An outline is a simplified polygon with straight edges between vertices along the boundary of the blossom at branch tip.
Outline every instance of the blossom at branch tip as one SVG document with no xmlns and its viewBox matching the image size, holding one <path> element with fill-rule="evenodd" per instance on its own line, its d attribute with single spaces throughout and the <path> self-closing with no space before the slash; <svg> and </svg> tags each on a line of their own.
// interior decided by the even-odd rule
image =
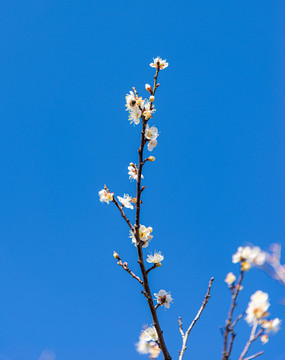
<svg viewBox="0 0 285 360">
<path fill-rule="evenodd" d="M 153 325 L 152 327 L 148 327 L 148 328 L 141 332 L 141 334 L 139 338 L 139 342 L 136 344 L 136 348 L 139 353 L 144 354 L 149 354 L 151 359 L 154 359 L 158 357 L 160 353 L 160 349 L 157 343 L 158 339 L 157 332 Z"/>
<path fill-rule="evenodd" d="M 100 190 L 102 191 L 99 191 L 100 202 L 107 202 L 105 203 L 109 204 L 109 201 L 113 201 L 113 197 L 114 193 L 111 193 L 108 189 L 108 191 L 104 189 Z"/>
<path fill-rule="evenodd" d="M 268 334 L 265 334 L 260 337 L 262 338 L 260 338 L 262 343 L 265 344 L 269 341 L 269 339 Z"/>
<path fill-rule="evenodd" d="M 131 162 L 128 168 L 129 172 L 128 170 L 129 179 L 138 181 L 138 170 L 136 165 L 132 163 Z M 144 178 L 142 174 L 141 177 L 142 178 Z"/>
<path fill-rule="evenodd" d="M 168 294 L 165 290 L 161 289 L 159 292 L 154 294 L 154 296 L 158 299 L 156 299 L 158 304 L 160 305 L 164 305 L 166 308 L 170 308 L 170 304 L 173 300 L 169 292 Z"/>
<path fill-rule="evenodd" d="M 261 322 L 268 314 L 267 311 L 270 306 L 268 299 L 269 298 L 268 294 L 260 290 L 258 290 L 250 297 L 250 301 L 247 308 L 246 313 L 246 317 L 245 319 L 248 324 L 251 325 L 257 322 Z"/>
<path fill-rule="evenodd" d="M 160 253 L 162 252 L 155 252 L 154 255 L 148 255 L 146 261 L 149 263 L 153 263 L 156 267 L 160 267 L 161 266 L 161 262 L 164 260 L 164 256 Z"/>
<path fill-rule="evenodd" d="M 139 230 L 139 237 L 141 242 L 143 243 L 142 246 L 144 248 L 148 247 L 149 243 L 153 237 L 151 234 L 153 230 L 152 227 L 145 227 L 144 225 L 140 225 Z M 137 245 L 137 241 L 134 233 L 131 229 L 130 231 L 130 237 L 132 240 L 132 244 L 133 242 L 136 247 Z"/>
<path fill-rule="evenodd" d="M 249 270 L 252 265 L 256 265 L 261 266 L 265 263 L 266 259 L 266 253 L 263 251 L 258 247 L 257 246 L 253 247 L 245 246 L 247 247 L 239 247 L 237 251 L 232 257 L 232 262 L 235 263 L 241 262 L 242 271 L 243 270 Z"/>
<path fill-rule="evenodd" d="M 118 199 L 124 207 L 132 209 L 134 209 L 133 205 L 131 203 L 132 199 L 133 198 L 128 195 L 129 194 L 124 194 L 124 197 L 123 198 L 119 196 L 117 196 Z"/>
<path fill-rule="evenodd" d="M 228 273 L 225 279 L 225 281 L 228 285 L 229 286 L 230 286 L 235 282 L 236 278 L 236 276 L 231 272 L 229 273 Z"/>
<path fill-rule="evenodd" d="M 159 57 L 155 57 L 157 58 L 153 59 L 153 63 L 150 64 L 150 66 L 160 70 L 165 69 L 169 65 L 166 61 L 166 60 L 167 59 L 163 60 Z"/>
</svg>

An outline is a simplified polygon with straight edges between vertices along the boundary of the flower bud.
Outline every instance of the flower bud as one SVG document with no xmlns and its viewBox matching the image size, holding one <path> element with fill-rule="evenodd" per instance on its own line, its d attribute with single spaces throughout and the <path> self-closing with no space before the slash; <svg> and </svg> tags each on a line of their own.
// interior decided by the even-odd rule
<svg viewBox="0 0 285 360">
<path fill-rule="evenodd" d="M 120 258 L 118 253 L 114 251 L 113 253 L 113 257 L 118 260 L 120 259 Z"/>
<path fill-rule="evenodd" d="M 155 263 L 156 268 L 157 267 L 161 267 L 162 266 L 161 262 L 157 262 L 159 263 Z"/>
<path fill-rule="evenodd" d="M 156 86 L 157 89 L 160 85 L 160 84 L 159 82 Z"/>
<path fill-rule="evenodd" d="M 152 93 L 152 89 L 151 85 L 147 84 L 145 84 L 145 88 L 148 92 Z"/>
<path fill-rule="evenodd" d="M 135 166 L 134 163 L 133 164 L 131 161 L 130 166 L 134 167 Z"/>
<path fill-rule="evenodd" d="M 147 160 L 151 162 L 154 162 L 155 161 L 155 157 L 153 156 L 149 156 Z"/>
<path fill-rule="evenodd" d="M 149 98 L 150 102 L 154 102 L 155 98 L 152 94 Z"/>
</svg>

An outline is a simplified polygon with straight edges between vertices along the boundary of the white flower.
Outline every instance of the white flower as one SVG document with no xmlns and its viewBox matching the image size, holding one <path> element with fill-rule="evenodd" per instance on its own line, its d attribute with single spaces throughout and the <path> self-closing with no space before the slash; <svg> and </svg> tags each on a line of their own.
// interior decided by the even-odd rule
<svg viewBox="0 0 285 360">
<path fill-rule="evenodd" d="M 139 342 L 136 345 L 137 351 L 142 354 L 150 354 L 150 358 L 153 359 L 158 357 L 160 353 L 160 351 L 159 347 L 156 342 L 158 341 L 158 338 L 157 333 L 154 327 L 155 326 L 152 326 L 143 331 L 142 332 L 139 338 Z"/>
<path fill-rule="evenodd" d="M 261 266 L 265 263 L 266 259 L 266 253 L 259 248 L 260 247 L 254 246 L 256 247 L 251 248 L 251 255 L 252 263 L 255 265 Z"/>
<path fill-rule="evenodd" d="M 126 94 L 125 98 L 126 100 L 126 110 L 128 111 L 133 109 L 136 105 L 136 97 L 133 91 L 130 91 L 130 94 Z"/>
<path fill-rule="evenodd" d="M 235 282 L 236 278 L 236 276 L 231 272 L 229 273 L 228 273 L 225 279 L 225 282 L 230 286 Z"/>
<path fill-rule="evenodd" d="M 149 151 L 152 151 L 154 147 L 155 148 L 157 145 L 157 140 L 155 139 L 150 141 L 149 141 L 147 146 Z"/>
<path fill-rule="evenodd" d="M 136 126 L 137 125 L 140 123 L 140 117 L 142 116 L 142 112 L 141 111 L 137 105 L 135 105 L 133 109 L 130 110 L 129 115 L 129 120 L 132 125 L 133 122 Z"/>
<path fill-rule="evenodd" d="M 132 179 L 137 181 L 138 179 L 138 170 L 136 166 L 132 163 L 130 163 L 130 166 L 128 168 L 129 172 L 128 170 L 129 179 L 133 180 Z M 144 178 L 142 174 L 141 177 L 142 178 Z"/>
<path fill-rule="evenodd" d="M 262 335 L 261 338 L 260 337 L 262 343 L 265 344 L 269 341 L 268 335 L 266 334 L 264 335 Z"/>
<path fill-rule="evenodd" d="M 267 313 L 268 307 L 269 309 L 270 304 L 268 300 L 268 294 L 259 290 L 258 290 L 251 296 L 246 313 L 247 315 L 245 320 L 246 320 L 248 324 L 252 324 L 268 315 Z"/>
<path fill-rule="evenodd" d="M 99 195 L 101 203 L 102 202 L 107 202 L 105 203 L 109 204 L 109 201 L 113 201 L 113 197 L 114 193 L 110 193 L 110 192 L 104 189 L 103 188 L 100 192 L 99 190 Z"/>
<path fill-rule="evenodd" d="M 117 196 L 117 197 L 124 207 L 132 209 L 134 208 L 132 204 L 131 203 L 132 199 L 133 198 L 128 195 L 128 194 L 124 194 L 124 198 L 123 198 L 119 196 Z"/>
<path fill-rule="evenodd" d="M 161 289 L 159 292 L 154 294 L 157 299 L 157 303 L 161 305 L 163 305 L 167 308 L 170 308 L 170 304 L 172 301 L 173 300 L 169 292 L 168 294 L 165 290 Z"/>
<path fill-rule="evenodd" d="M 143 115 L 145 118 L 145 120 L 148 120 L 153 117 L 153 114 L 155 111 L 153 104 L 151 103 L 147 100 L 144 101 Z"/>
<path fill-rule="evenodd" d="M 158 341 L 158 337 L 157 332 L 154 326 L 150 327 L 147 328 L 147 329 L 142 332 L 141 337 L 146 341 Z"/>
<path fill-rule="evenodd" d="M 266 331 L 266 333 L 272 332 L 275 333 L 279 331 L 280 330 L 281 320 L 278 318 L 277 318 L 270 320 L 264 320 L 266 321 L 262 322 L 262 326 Z"/>
<path fill-rule="evenodd" d="M 152 140 L 156 139 L 159 135 L 158 130 L 157 128 L 153 126 L 151 127 L 150 128 L 148 124 L 146 126 L 145 132 L 145 136 L 148 140 Z"/>
<path fill-rule="evenodd" d="M 149 243 L 153 237 L 151 234 L 153 230 L 152 227 L 148 227 L 148 228 L 143 225 L 140 225 L 139 232 L 140 241 L 142 241 L 142 247 L 144 248 L 148 247 Z M 137 245 L 136 238 L 133 231 L 131 229 L 130 231 L 130 237 L 132 240 L 132 244 L 133 242 L 136 247 Z"/>
<path fill-rule="evenodd" d="M 165 60 L 163 60 L 159 57 L 155 57 L 157 58 L 153 59 L 153 63 L 150 64 L 151 67 L 158 68 L 161 70 L 164 69 L 170 65 L 166 62 L 166 58 Z"/>
<path fill-rule="evenodd" d="M 154 255 L 148 255 L 146 260 L 148 263 L 152 263 L 158 267 L 162 266 L 161 265 L 161 263 L 164 259 L 164 256 L 160 254 L 162 253 L 160 252 L 155 252 Z"/>
</svg>

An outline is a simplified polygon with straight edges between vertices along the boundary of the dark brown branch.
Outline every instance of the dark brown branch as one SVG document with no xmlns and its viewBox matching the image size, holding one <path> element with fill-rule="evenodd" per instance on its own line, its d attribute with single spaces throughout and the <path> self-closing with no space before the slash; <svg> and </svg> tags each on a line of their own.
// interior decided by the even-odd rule
<svg viewBox="0 0 285 360">
<path fill-rule="evenodd" d="M 186 344 L 191 331 L 196 323 L 199 319 L 207 304 L 210 297 L 210 292 L 214 278 L 212 277 L 209 282 L 208 289 L 203 302 L 197 314 L 187 330 L 184 335 L 182 325 L 182 321 L 180 316 L 179 319 L 179 328 L 182 338 L 182 347 L 180 352 L 179 353 L 179 360 L 183 360 L 182 359 L 187 348 Z"/>
<path fill-rule="evenodd" d="M 157 267 L 158 266 L 154 265 L 153 266 L 149 268 L 146 272 L 148 275 L 149 272 Z"/>
<path fill-rule="evenodd" d="M 159 346 L 163 354 L 165 360 L 171 360 L 171 357 L 168 351 L 164 340 L 163 333 L 160 326 L 154 303 L 152 298 L 149 284 L 147 271 L 146 271 L 143 257 L 142 244 L 140 240 L 139 232 L 140 222 L 140 216 L 141 194 L 142 191 L 141 186 L 141 179 L 143 164 L 143 154 L 144 146 L 146 142 L 145 135 L 145 131 L 147 122 L 142 115 L 142 126 L 140 146 L 138 150 L 139 157 L 138 168 L 138 172 L 136 204 L 135 230 L 134 233 L 136 240 L 137 247 L 138 261 L 141 271 L 143 279 L 143 283 L 145 295 L 148 302 L 149 308 L 152 316 L 153 324 L 156 330 L 158 336 L 158 340 Z M 159 72 L 159 68 L 157 68 L 156 73 L 154 77 L 154 84 L 153 95 L 155 92 L 157 81 L 157 77 Z"/>
<path fill-rule="evenodd" d="M 237 322 L 236 320 L 233 324 L 232 318 L 234 310 L 237 305 L 236 301 L 239 293 L 241 289 L 241 285 L 243 280 L 244 274 L 244 272 L 241 268 L 241 270 L 238 282 L 236 286 L 235 287 L 235 291 L 232 292 L 232 300 L 230 308 L 229 313 L 224 332 L 224 343 L 222 356 L 222 360 L 229 360 L 229 359 L 232 349 L 235 337 L 236 336 L 233 329 Z M 231 335 L 230 343 L 228 345 L 229 337 Z"/>
<path fill-rule="evenodd" d="M 143 285 L 143 281 L 141 280 L 139 276 L 138 276 L 133 272 L 129 269 L 128 264 L 126 262 L 122 262 L 122 261 L 118 254 L 116 253 L 114 253 L 114 258 L 118 260 L 117 264 L 119 265 L 135 279 L 142 285 Z"/>
<path fill-rule="evenodd" d="M 134 230 L 134 228 L 130 221 L 129 220 L 126 216 L 123 210 L 123 207 L 119 205 L 119 204 L 113 195 L 113 202 L 119 210 L 121 214 L 121 215 L 125 220 L 129 226 L 132 231 Z"/>
</svg>

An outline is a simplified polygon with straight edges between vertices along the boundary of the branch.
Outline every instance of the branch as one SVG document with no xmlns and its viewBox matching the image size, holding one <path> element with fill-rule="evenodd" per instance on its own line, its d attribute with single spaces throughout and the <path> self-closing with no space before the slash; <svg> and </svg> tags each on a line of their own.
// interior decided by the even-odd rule
<svg viewBox="0 0 285 360">
<path fill-rule="evenodd" d="M 140 240 L 139 232 L 140 224 L 140 215 L 141 195 L 142 191 L 141 184 L 142 169 L 144 164 L 143 159 L 143 152 L 146 141 L 145 140 L 145 132 L 147 121 L 142 114 L 142 126 L 140 146 L 138 150 L 139 155 L 138 170 L 137 182 L 136 207 L 136 211 L 134 231 L 134 235 L 136 239 L 138 259 L 138 261 L 142 274 L 144 291 L 149 307 L 152 316 L 153 324 L 156 330 L 158 338 L 158 343 L 161 350 L 163 354 L 165 360 L 171 360 L 171 357 L 168 351 L 164 340 L 163 333 L 160 326 L 156 310 L 151 294 L 150 287 L 148 281 L 148 274 L 145 267 L 142 248 L 142 243 Z M 156 73 L 154 77 L 154 84 L 153 95 L 157 86 L 157 79 L 159 71 L 159 66 L 156 70 Z"/>
<path fill-rule="evenodd" d="M 143 285 L 143 281 L 141 280 L 139 276 L 135 275 L 134 272 L 131 271 L 128 266 L 127 262 L 125 262 L 123 263 L 119 255 L 117 254 L 119 253 L 114 252 L 114 255 L 113 253 L 114 258 L 118 260 L 117 264 L 119 265 L 126 271 L 135 279 L 142 285 Z"/>
<path fill-rule="evenodd" d="M 245 346 L 245 347 L 240 356 L 238 360 L 244 360 L 244 358 L 248 351 L 252 343 L 257 340 L 259 336 L 261 336 L 264 331 L 264 329 L 261 329 L 256 333 L 257 328 L 258 324 L 258 323 L 256 320 L 252 328 L 249 339 Z"/>
<path fill-rule="evenodd" d="M 260 351 L 262 352 L 256 353 L 256 354 L 246 358 L 245 360 L 250 360 L 254 359 L 259 356 L 263 354 L 264 352 L 265 351 Z"/>
<path fill-rule="evenodd" d="M 229 360 L 230 355 L 232 350 L 234 340 L 236 335 L 235 334 L 233 330 L 234 326 L 235 326 L 239 319 L 239 316 L 237 319 L 234 323 L 232 322 L 233 314 L 234 310 L 237 305 L 236 301 L 241 288 L 241 284 L 244 276 L 244 270 L 241 269 L 241 270 L 238 282 L 235 288 L 235 291 L 232 292 L 232 300 L 230 308 L 229 313 L 224 332 L 224 343 L 222 356 L 222 360 Z M 230 334 L 231 334 L 231 338 L 229 346 L 228 345 L 228 339 Z"/>
<path fill-rule="evenodd" d="M 179 353 L 179 360 L 183 360 L 182 359 L 187 348 L 186 344 L 191 331 L 196 323 L 199 319 L 207 304 L 210 297 L 210 292 L 214 279 L 213 276 L 210 280 L 208 287 L 208 289 L 203 302 L 197 314 L 187 330 L 184 335 L 184 333 L 182 327 L 182 322 L 180 317 L 178 321 L 179 323 L 179 328 L 182 338 L 182 347 L 180 352 Z"/>
<path fill-rule="evenodd" d="M 132 231 L 134 230 L 134 228 L 129 220 L 126 216 L 123 210 L 123 207 L 119 205 L 119 204 L 113 195 L 113 202 L 119 210 L 121 214 L 121 215 L 125 220 L 129 226 Z"/>
</svg>

